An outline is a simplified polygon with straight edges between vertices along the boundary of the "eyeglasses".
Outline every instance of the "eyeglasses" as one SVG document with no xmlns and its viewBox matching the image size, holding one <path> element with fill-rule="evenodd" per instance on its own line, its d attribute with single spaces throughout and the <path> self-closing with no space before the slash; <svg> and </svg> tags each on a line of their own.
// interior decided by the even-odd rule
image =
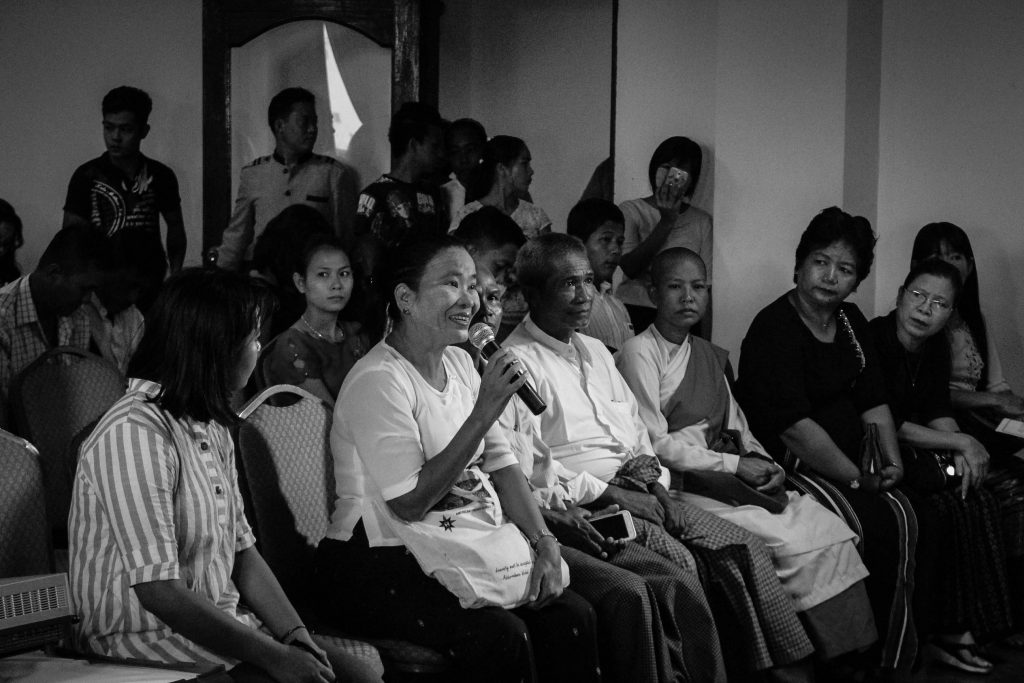
<svg viewBox="0 0 1024 683">
<path fill-rule="evenodd" d="M 937 308 L 940 313 L 949 312 L 952 308 L 952 304 L 945 300 L 940 298 L 929 297 L 928 293 L 923 292 L 911 289 L 904 292 L 908 297 L 911 304 L 915 307 L 919 307 L 925 303 L 930 312 L 934 312 Z"/>
</svg>

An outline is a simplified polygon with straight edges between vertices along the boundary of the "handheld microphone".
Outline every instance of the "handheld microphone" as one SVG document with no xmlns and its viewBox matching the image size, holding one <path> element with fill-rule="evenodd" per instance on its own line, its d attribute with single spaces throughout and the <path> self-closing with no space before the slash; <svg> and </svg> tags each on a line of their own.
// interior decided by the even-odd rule
<svg viewBox="0 0 1024 683">
<path fill-rule="evenodd" d="M 473 325 L 469 331 L 469 342 L 480 351 L 484 359 L 488 359 L 499 350 L 500 346 L 495 339 L 493 330 L 488 324 L 480 322 Z M 539 415 L 548 407 L 528 381 L 515 392 L 524 402 L 534 415 Z M 524 370 L 520 367 L 515 370 L 515 378 L 525 374 Z"/>
</svg>

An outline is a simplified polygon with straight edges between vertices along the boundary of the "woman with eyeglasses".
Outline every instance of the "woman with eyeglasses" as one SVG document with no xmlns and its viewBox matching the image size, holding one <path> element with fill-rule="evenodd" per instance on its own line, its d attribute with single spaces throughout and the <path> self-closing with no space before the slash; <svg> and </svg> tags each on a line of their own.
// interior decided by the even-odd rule
<svg viewBox="0 0 1024 683">
<path fill-rule="evenodd" d="M 938 259 L 927 259 L 914 266 L 899 291 L 896 308 L 887 315 L 874 319 L 870 324 L 907 472 L 904 484 L 927 496 L 934 515 L 933 520 L 944 536 L 944 558 L 936 567 L 932 620 L 934 633 L 930 646 L 935 660 L 970 673 L 989 673 L 994 665 L 980 653 L 975 640 L 1005 634 L 1012 624 L 998 504 L 992 493 L 982 486 L 989 467 L 989 454 L 976 438 L 960 432 L 949 400 L 949 351 L 942 332 L 954 313 L 961 290 L 960 275 L 955 267 Z"/>
</svg>

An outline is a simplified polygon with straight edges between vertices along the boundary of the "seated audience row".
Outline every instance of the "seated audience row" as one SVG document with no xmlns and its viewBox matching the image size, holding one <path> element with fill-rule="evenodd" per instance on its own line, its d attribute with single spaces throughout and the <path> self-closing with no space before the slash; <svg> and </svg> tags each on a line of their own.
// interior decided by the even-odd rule
<svg viewBox="0 0 1024 683">
<path fill-rule="evenodd" d="M 242 507 L 229 430 L 235 421 L 230 402 L 257 367 L 256 385 L 295 383 L 333 405 L 334 511 L 317 556 L 321 619 L 359 636 L 409 640 L 444 652 L 457 680 L 727 680 L 762 674 L 773 681 L 844 677 L 852 670 L 907 671 L 918 661 L 924 643 L 941 662 L 979 674 L 994 668 L 978 645 L 1012 633 L 1024 613 L 1024 467 L 1013 457 L 1024 441 L 994 430 L 999 419 L 1024 415 L 1024 400 L 1008 391 L 978 303 L 977 274 L 968 237 L 951 223 L 923 227 L 895 311 L 869 323 L 847 298 L 871 270 L 875 238 L 868 221 L 832 207 L 813 218 L 796 248 L 793 288 L 756 315 L 743 342 L 738 381 L 724 351 L 710 343 L 712 231 L 710 216 L 690 204 L 703 165 L 699 146 L 683 137 L 659 144 L 648 169 L 652 195 L 621 204 L 590 198 L 573 207 L 563 235 L 530 200 L 531 154 L 521 138 L 495 136 L 468 118 L 449 125 L 428 104 L 406 103 L 391 121 L 391 169 L 347 206 L 341 164 L 311 153 L 318 129 L 312 95 L 297 87 L 278 93 L 267 112 L 276 150 L 245 168 L 234 215 L 218 253 L 218 265 L 252 275 L 187 269 L 160 287 L 168 266 L 179 271 L 184 244 L 174 173 L 140 154 L 151 104 L 142 91 L 122 87 L 103 100 L 106 154 L 77 170 L 68 193 L 65 223 L 30 276 L 19 277 L 12 249 L 0 255 L 15 279 L 0 290 L 0 384 L 5 406 L 10 378 L 51 347 L 68 344 L 100 352 L 133 377 L 127 396 L 110 410 L 83 446 L 71 519 L 71 567 L 80 646 L 103 654 L 233 666 L 234 677 L 373 680 L 375 674 L 309 632 L 257 552 Z M 0 247 L 19 245 L 21 222 L 5 202 L 0 205 Z M 636 537 L 604 537 L 594 521 L 629 512 Z M 472 528 L 490 535 L 457 560 L 446 550 Z M 477 322 L 492 329 L 507 348 L 476 350 Z M 167 253 L 159 241 L 158 212 L 169 225 Z M 522 396 L 529 389 L 546 405 L 536 412 Z M 447 148 L 452 175 L 441 189 Z M 143 337 L 142 311 L 155 296 Z M 124 212 L 103 204 L 117 194 Z M 616 267 L 627 277 L 613 292 Z"/>
</svg>

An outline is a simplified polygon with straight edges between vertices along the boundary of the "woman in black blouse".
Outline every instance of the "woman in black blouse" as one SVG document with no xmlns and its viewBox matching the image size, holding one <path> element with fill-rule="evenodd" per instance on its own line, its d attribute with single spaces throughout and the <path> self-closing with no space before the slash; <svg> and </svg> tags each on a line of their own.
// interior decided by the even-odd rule
<svg viewBox="0 0 1024 683">
<path fill-rule="evenodd" d="M 760 311 L 752 322 L 741 348 L 738 396 L 754 433 L 775 459 L 790 470 L 789 483 L 844 517 L 860 538 L 859 549 L 871 573 L 866 584 L 879 633 L 876 664 L 885 670 L 906 669 L 917 659 L 917 631 L 923 610 L 911 607 L 916 587 L 921 594 L 931 564 L 930 545 L 907 496 L 895 488 L 902 478 L 903 468 L 885 389 L 867 323 L 857 306 L 844 301 L 870 272 L 875 238 L 868 221 L 832 207 L 817 214 L 801 237 L 796 253 L 794 280 L 797 286 Z M 866 430 L 876 432 L 878 461 L 870 464 L 861 457 L 861 443 Z"/>
<path fill-rule="evenodd" d="M 984 638 L 1008 632 L 1012 622 L 998 503 L 989 491 L 981 487 L 989 468 L 989 454 L 977 439 L 961 431 L 953 417 L 949 387 L 949 349 L 942 332 L 954 310 L 962 286 L 957 268 L 936 258 L 916 263 L 899 292 L 896 309 L 886 316 L 874 319 L 870 325 L 887 387 L 899 442 L 906 448 L 907 484 L 928 496 L 945 540 L 942 561 L 937 564 L 933 621 L 937 634 L 933 640 L 934 657 L 950 666 L 973 673 L 989 673 L 994 665 L 976 651 L 974 635 Z M 955 474 L 946 481 L 936 464 L 935 452 L 950 453 Z"/>
</svg>

